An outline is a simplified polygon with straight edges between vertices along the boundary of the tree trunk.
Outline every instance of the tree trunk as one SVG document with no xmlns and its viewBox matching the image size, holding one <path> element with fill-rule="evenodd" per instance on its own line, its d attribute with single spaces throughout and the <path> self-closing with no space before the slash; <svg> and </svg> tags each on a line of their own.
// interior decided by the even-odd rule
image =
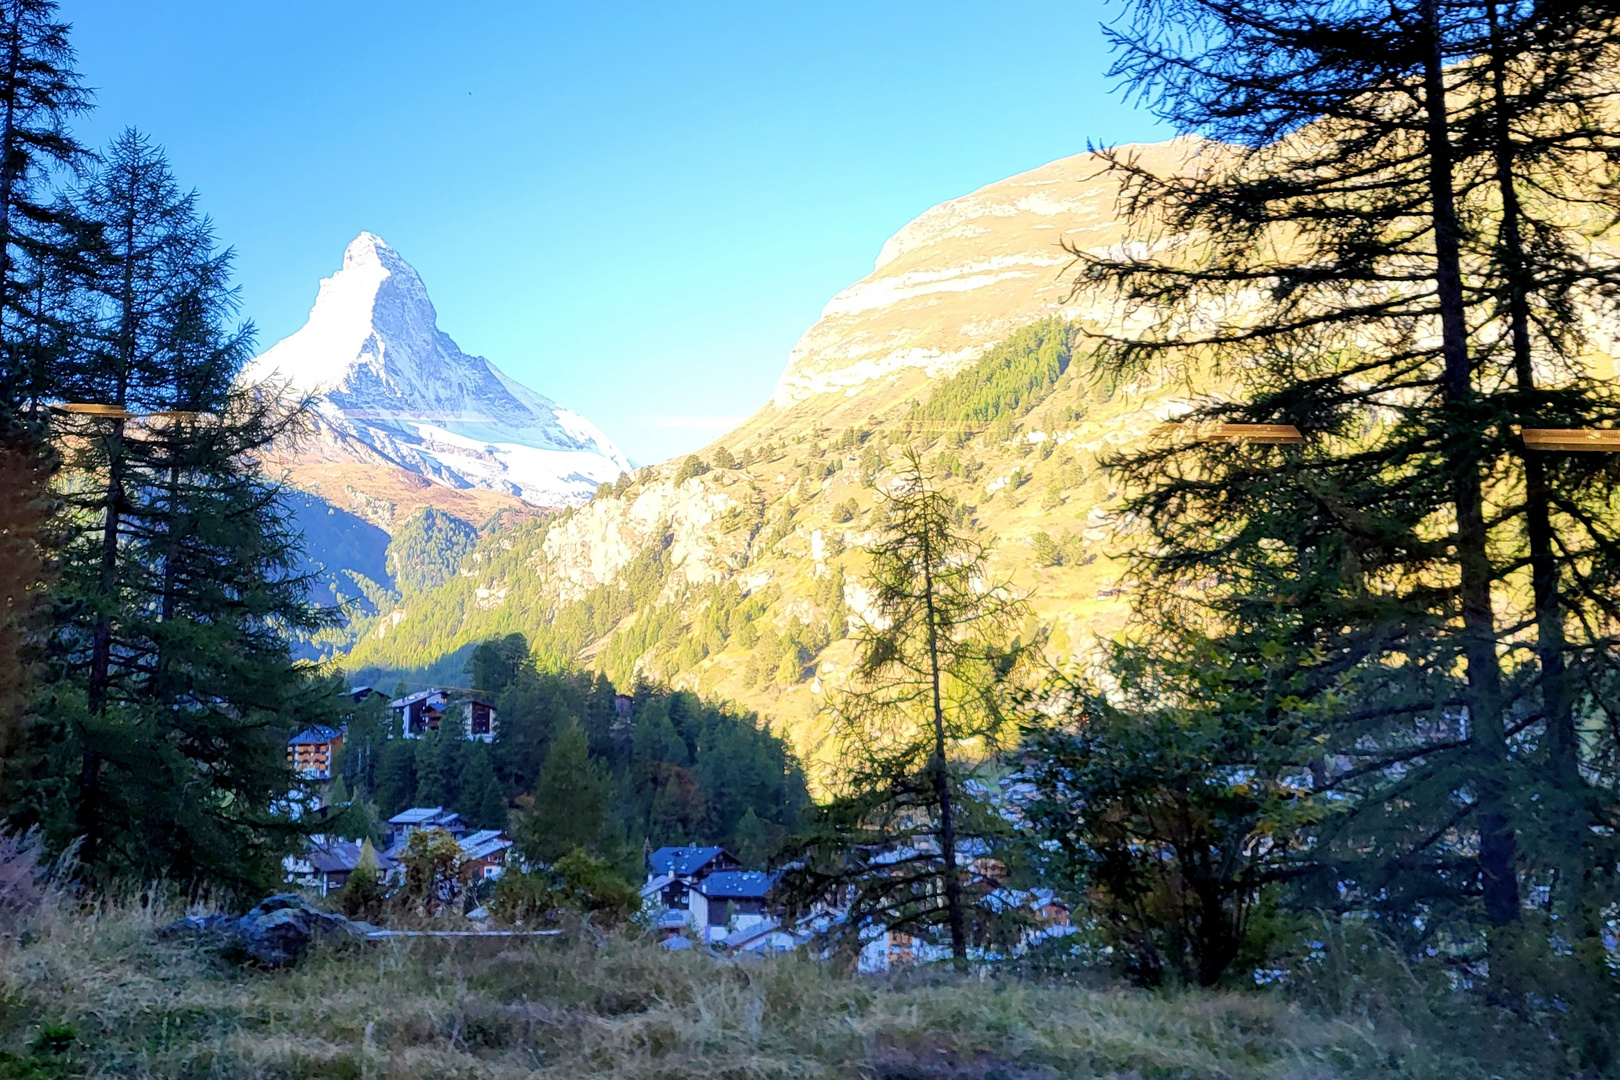
<svg viewBox="0 0 1620 1080">
<path fill-rule="evenodd" d="M 1572 693 L 1565 658 L 1567 646 L 1550 509 L 1551 495 L 1544 453 L 1521 448 L 1525 477 L 1525 508 L 1537 633 L 1537 649 L 1550 781 L 1558 796 L 1553 812 L 1563 829 L 1556 834 L 1565 839 L 1564 871 L 1560 876 L 1573 892 L 1572 905 L 1588 937 L 1596 934 L 1599 928 L 1585 917 L 1586 867 L 1580 853 L 1591 821 L 1579 765 L 1579 752 Z M 1502 202 L 1500 246 L 1508 280 L 1508 306 L 1515 375 L 1520 396 L 1533 401 L 1536 388 L 1530 332 L 1529 294 L 1534 285 L 1524 250 L 1521 207 L 1514 178 L 1512 132 L 1505 72 L 1506 52 L 1496 0 L 1488 0 L 1486 7 L 1490 27 L 1496 180 Z M 1533 425 L 1535 416 L 1521 417 Z"/>
<path fill-rule="evenodd" d="M 110 615 L 105 606 L 115 594 L 118 580 L 118 543 L 124 505 L 124 420 L 116 419 L 107 442 L 108 483 L 102 531 L 102 547 L 98 594 L 105 602 L 92 633 L 92 651 L 87 698 L 88 710 L 92 716 L 103 717 L 111 681 L 112 628 Z M 135 259 L 135 209 L 133 192 L 125 224 L 126 237 L 123 254 L 121 306 L 114 405 L 127 408 L 129 383 L 135 355 L 134 265 Z M 85 862 L 93 863 L 99 834 L 99 788 L 100 756 L 90 737 L 82 752 L 78 822 L 84 841 Z"/>
<path fill-rule="evenodd" d="M 1572 698 L 1565 662 L 1566 640 L 1560 599 L 1545 454 L 1523 450 L 1526 481 L 1526 516 L 1536 614 L 1541 689 L 1555 783 L 1580 785 Z M 1517 388 L 1522 396 L 1530 397 L 1536 390 L 1530 334 L 1529 295 L 1532 283 L 1525 258 L 1521 224 L 1522 212 L 1514 180 L 1512 140 L 1503 62 L 1505 45 L 1500 34 L 1497 3 L 1486 4 L 1491 27 L 1493 92 L 1496 100 L 1494 124 L 1496 179 L 1502 201 L 1501 248 L 1508 275 L 1510 328 Z"/>
<path fill-rule="evenodd" d="M 1453 495 L 1464 649 L 1469 687 L 1469 715 L 1479 768 L 1480 865 L 1486 914 L 1491 923 L 1501 926 L 1518 920 L 1520 903 L 1516 875 L 1516 838 L 1508 818 L 1505 770 L 1507 756 L 1502 714 L 1501 676 L 1496 648 L 1492 599 L 1492 568 L 1486 543 L 1482 488 L 1477 460 L 1465 448 L 1455 466 Z M 1438 0 L 1423 0 L 1428 37 L 1424 71 L 1431 209 L 1436 258 L 1436 286 L 1442 332 L 1443 373 L 1441 384 L 1448 420 L 1466 430 L 1472 424 L 1473 386 L 1469 360 L 1449 124 Z"/>
<path fill-rule="evenodd" d="M 953 809 L 947 765 L 937 619 L 934 601 L 932 535 L 932 522 L 925 522 L 923 533 L 923 565 L 934 732 L 934 751 L 930 765 L 935 793 L 939 808 L 939 840 L 943 865 L 944 889 L 953 959 L 960 968 L 967 957 L 967 939 L 960 880 L 957 869 Z"/>
</svg>

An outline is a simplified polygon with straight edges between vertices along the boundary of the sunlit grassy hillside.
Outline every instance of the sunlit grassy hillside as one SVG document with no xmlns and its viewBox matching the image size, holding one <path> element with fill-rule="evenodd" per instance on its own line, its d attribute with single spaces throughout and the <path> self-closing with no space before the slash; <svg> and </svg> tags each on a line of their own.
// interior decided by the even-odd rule
<svg viewBox="0 0 1620 1080">
<path fill-rule="evenodd" d="M 623 687 L 641 676 L 729 698 L 781 725 L 812 763 L 825 748 L 818 711 L 850 662 L 849 626 L 863 606 L 864 549 L 883 527 L 882 488 L 894 479 L 906 448 L 918 449 L 935 483 L 959 501 L 962 525 L 994 541 L 994 567 L 1029 597 L 1034 614 L 1028 632 L 1047 626 L 1051 659 L 1062 664 L 1123 624 L 1129 589 L 1108 480 L 1098 464 L 1115 446 L 1143 436 L 1176 407 L 1171 395 L 1156 387 L 1099 385 L 1085 365 L 1085 341 L 1068 323 L 1049 318 L 1024 328 L 953 377 L 930 380 L 919 374 L 854 397 L 822 394 L 781 413 L 771 410 L 698 455 L 637 472 L 581 507 L 547 522 L 488 535 L 447 584 L 411 598 L 367 626 L 349 661 L 357 669 L 451 680 L 469 643 L 494 635 L 523 632 L 542 655 L 597 667 Z"/>
</svg>

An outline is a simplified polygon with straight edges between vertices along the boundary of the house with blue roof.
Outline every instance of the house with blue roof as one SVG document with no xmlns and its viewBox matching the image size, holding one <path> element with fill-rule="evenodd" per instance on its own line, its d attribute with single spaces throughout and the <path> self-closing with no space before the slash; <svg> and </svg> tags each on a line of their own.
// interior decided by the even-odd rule
<svg viewBox="0 0 1620 1080">
<path fill-rule="evenodd" d="M 661 847 L 647 856 L 648 879 L 641 891 L 644 903 L 650 909 L 685 909 L 689 907 L 689 891 L 694 884 L 713 873 L 740 868 L 740 862 L 720 847 L 686 846 L 682 847 Z"/>
<path fill-rule="evenodd" d="M 740 868 L 740 862 L 720 847 L 689 846 L 685 847 L 662 847 L 647 855 L 649 881 L 656 877 L 665 875 L 696 880 L 713 872 Z"/>
<path fill-rule="evenodd" d="M 767 919 L 766 899 L 773 882 L 772 877 L 763 871 L 716 871 L 693 885 L 689 893 L 688 906 L 693 924 L 704 932 L 706 938 L 718 939 L 735 930 L 747 929 Z"/>
<path fill-rule="evenodd" d="M 648 878 L 640 893 L 647 912 L 662 925 L 673 915 L 680 918 L 706 941 L 719 940 L 727 935 L 767 920 L 767 895 L 774 880 L 765 872 L 744 870 L 738 860 L 720 847 L 707 846 L 661 847 L 647 856 Z"/>
</svg>

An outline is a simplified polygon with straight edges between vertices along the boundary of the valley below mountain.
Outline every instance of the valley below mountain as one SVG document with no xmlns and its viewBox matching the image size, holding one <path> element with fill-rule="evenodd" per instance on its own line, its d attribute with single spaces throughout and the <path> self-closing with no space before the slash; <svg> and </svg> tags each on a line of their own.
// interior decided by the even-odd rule
<svg viewBox="0 0 1620 1080">
<path fill-rule="evenodd" d="M 793 351 L 771 402 L 735 430 L 696 454 L 627 473 L 556 517 L 488 530 L 445 583 L 358 622 L 345 664 L 363 678 L 453 681 L 473 643 L 519 632 L 543 655 L 596 668 L 626 688 L 641 678 L 693 689 L 756 711 L 787 736 L 815 774 L 830 765 L 825 709 L 852 660 L 851 622 L 863 609 L 864 551 L 884 526 L 883 492 L 907 447 L 919 451 L 935 483 L 958 501 L 962 518 L 994 542 L 993 567 L 1031 600 L 1030 636 L 1044 630 L 1051 663 L 1073 663 L 1125 623 L 1130 588 L 1112 490 L 1099 462 L 1185 407 L 1180 388 L 1100 383 L 1088 376 L 1083 325 L 1107 326 L 1112 314 L 1070 302 L 1068 246 L 1103 250 L 1123 237 L 1113 209 L 1118 188 L 1093 155 L 1081 154 L 999 182 L 927 211 L 885 243 L 872 273 L 834 298 Z M 1198 147 L 1177 141 L 1139 148 L 1157 167 L 1173 167 Z"/>
</svg>

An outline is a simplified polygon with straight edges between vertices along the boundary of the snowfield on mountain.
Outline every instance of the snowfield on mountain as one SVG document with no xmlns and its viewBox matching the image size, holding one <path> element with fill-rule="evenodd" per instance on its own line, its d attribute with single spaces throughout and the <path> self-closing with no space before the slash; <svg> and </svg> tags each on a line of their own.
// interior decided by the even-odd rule
<svg viewBox="0 0 1620 1080">
<path fill-rule="evenodd" d="M 342 269 L 323 281 L 305 326 L 258 357 L 242 376 L 249 382 L 280 384 L 318 397 L 316 432 L 286 462 L 295 485 L 320 490 L 320 483 L 300 479 L 300 472 L 335 465 L 394 466 L 450 488 L 496 491 L 541 506 L 562 506 L 587 500 L 597 487 L 631 468 L 629 460 L 593 423 L 510 378 L 486 358 L 467 355 L 437 324 L 437 314 L 418 272 L 378 236 L 363 232 L 345 250 Z"/>
</svg>

